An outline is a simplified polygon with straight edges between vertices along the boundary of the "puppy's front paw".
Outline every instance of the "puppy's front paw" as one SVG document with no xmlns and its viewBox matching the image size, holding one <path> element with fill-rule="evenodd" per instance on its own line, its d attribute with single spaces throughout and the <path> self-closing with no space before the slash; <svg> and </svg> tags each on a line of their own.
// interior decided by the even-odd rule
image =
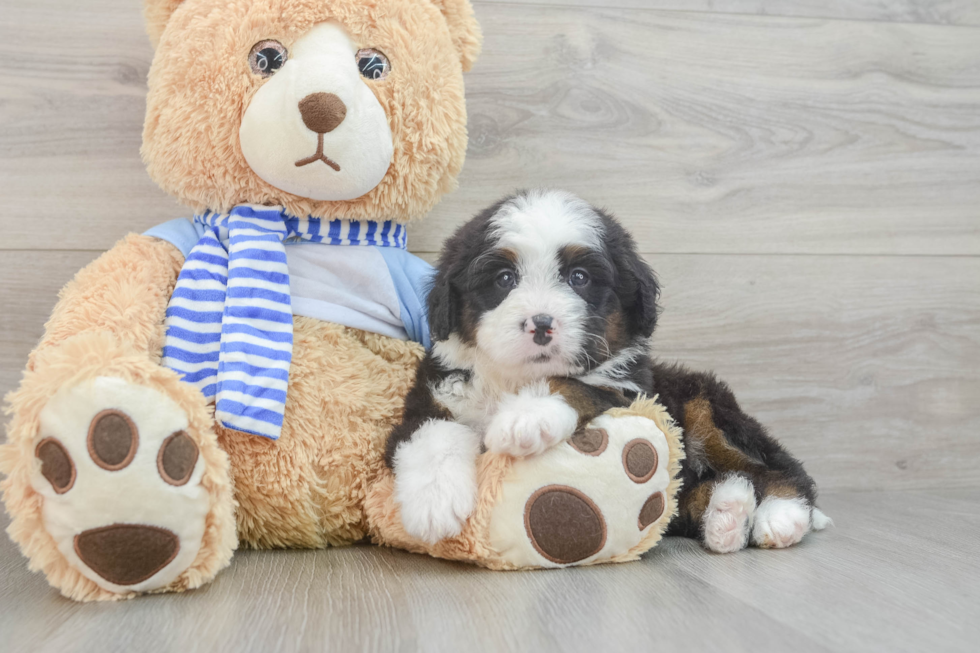
<svg viewBox="0 0 980 653">
<path fill-rule="evenodd" d="M 544 394 L 538 387 L 522 390 L 518 395 L 507 395 L 501 401 L 497 412 L 491 421 L 486 433 L 484 442 L 489 452 L 526 456 L 540 453 L 572 436 L 578 424 L 578 414 L 560 395 Z"/>
<path fill-rule="evenodd" d="M 475 508 L 477 489 L 475 461 L 478 451 L 477 437 L 470 429 L 455 423 L 433 420 L 422 426 L 409 441 L 399 446 L 394 457 L 395 485 L 395 499 L 399 505 L 404 528 L 409 535 L 430 544 L 459 535 L 466 520 Z"/>
</svg>

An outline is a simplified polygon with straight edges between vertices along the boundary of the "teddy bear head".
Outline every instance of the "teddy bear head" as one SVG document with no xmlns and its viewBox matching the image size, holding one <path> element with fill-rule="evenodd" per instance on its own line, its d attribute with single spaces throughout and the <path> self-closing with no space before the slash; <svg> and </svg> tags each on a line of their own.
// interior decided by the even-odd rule
<svg viewBox="0 0 980 653">
<path fill-rule="evenodd" d="M 238 204 L 282 205 L 292 215 L 326 218 L 391 219 L 403 223 L 425 215 L 443 194 L 453 189 L 464 159 L 467 139 L 463 76 L 479 53 L 481 36 L 468 0 L 146 0 L 147 29 L 156 51 L 150 71 L 142 154 L 150 174 L 162 188 L 195 210 L 226 211 Z"/>
</svg>

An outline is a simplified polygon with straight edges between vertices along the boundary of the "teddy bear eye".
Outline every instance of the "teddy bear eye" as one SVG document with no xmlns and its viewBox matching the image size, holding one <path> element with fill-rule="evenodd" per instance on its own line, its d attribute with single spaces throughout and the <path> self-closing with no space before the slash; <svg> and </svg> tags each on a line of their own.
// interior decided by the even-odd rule
<svg viewBox="0 0 980 653">
<path fill-rule="evenodd" d="M 249 56 L 249 64 L 252 72 L 257 75 L 263 77 L 269 77 L 281 68 L 286 62 L 288 58 L 288 53 L 285 47 L 277 41 L 273 40 L 265 40 L 257 43 L 253 46 Z"/>
<path fill-rule="evenodd" d="M 391 67 L 387 57 L 379 51 L 371 48 L 366 48 L 358 51 L 355 56 L 357 65 L 363 77 L 372 80 L 380 80 L 385 78 L 389 74 Z"/>
</svg>

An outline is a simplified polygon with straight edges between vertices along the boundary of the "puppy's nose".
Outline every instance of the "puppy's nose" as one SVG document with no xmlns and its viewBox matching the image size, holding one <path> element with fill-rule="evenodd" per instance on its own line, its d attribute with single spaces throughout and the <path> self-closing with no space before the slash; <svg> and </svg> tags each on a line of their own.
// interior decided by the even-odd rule
<svg viewBox="0 0 980 653">
<path fill-rule="evenodd" d="M 552 338 L 554 320 L 550 315 L 542 314 L 537 314 L 530 319 L 534 326 L 533 332 L 534 334 L 533 341 L 537 344 L 543 346 L 551 342 Z"/>
<path fill-rule="evenodd" d="M 298 104 L 303 122 L 311 130 L 320 134 L 331 132 L 342 123 L 346 115 L 346 105 L 336 94 L 319 92 L 305 96 Z"/>
</svg>

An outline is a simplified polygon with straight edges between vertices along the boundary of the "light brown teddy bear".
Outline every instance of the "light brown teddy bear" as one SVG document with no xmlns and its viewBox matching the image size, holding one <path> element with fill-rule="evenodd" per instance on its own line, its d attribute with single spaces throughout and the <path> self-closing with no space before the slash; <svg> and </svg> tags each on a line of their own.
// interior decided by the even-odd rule
<svg viewBox="0 0 980 653">
<path fill-rule="evenodd" d="M 479 53 L 480 33 L 467 0 L 146 0 L 147 29 L 157 50 L 149 76 L 143 155 L 152 178 L 196 214 L 139 235 L 128 235 L 67 284 L 16 392 L 8 397 L 12 419 L 0 457 L 10 535 L 54 587 L 76 600 L 116 599 L 151 591 L 177 591 L 201 586 L 228 564 L 237 545 L 260 548 L 340 546 L 365 539 L 497 568 L 558 566 L 634 559 L 656 543 L 674 511 L 680 450 L 677 429 L 660 406 L 646 400 L 598 418 L 583 439 L 528 459 L 482 455 L 477 509 L 459 536 L 430 547 L 405 535 L 382 456 L 386 437 L 398 420 L 429 334 L 424 315 L 426 265 L 406 252 L 404 225 L 423 217 L 454 184 L 467 148 L 463 75 Z M 623 446 L 638 438 L 647 441 L 660 463 L 638 484 L 623 471 Z M 537 533 L 526 524 L 525 510 L 544 487 L 576 487 L 575 494 L 555 495 L 553 518 Z"/>
</svg>

